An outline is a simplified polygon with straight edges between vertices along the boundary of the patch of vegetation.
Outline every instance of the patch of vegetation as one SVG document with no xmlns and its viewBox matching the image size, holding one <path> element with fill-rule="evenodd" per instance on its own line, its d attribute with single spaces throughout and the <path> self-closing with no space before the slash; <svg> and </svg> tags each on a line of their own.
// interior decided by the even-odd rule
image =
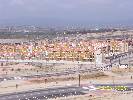
<svg viewBox="0 0 133 100">
<path fill-rule="evenodd" d="M 98 89 L 103 90 L 111 90 L 124 91 L 128 90 L 128 87 L 124 86 L 99 86 Z"/>
</svg>

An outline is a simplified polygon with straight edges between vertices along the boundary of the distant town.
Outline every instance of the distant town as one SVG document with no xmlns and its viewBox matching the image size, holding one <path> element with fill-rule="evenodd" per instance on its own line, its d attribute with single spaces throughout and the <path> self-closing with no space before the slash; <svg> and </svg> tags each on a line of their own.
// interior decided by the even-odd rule
<svg viewBox="0 0 133 100">
<path fill-rule="evenodd" d="M 31 26 L 5 26 L 0 28 L 0 100 L 43 100 L 47 99 L 60 100 L 67 98 L 67 100 L 89 100 L 99 100 L 98 98 L 105 100 L 108 98 L 112 99 L 110 95 L 116 96 L 116 98 L 120 98 L 118 94 L 130 94 L 129 96 L 131 99 L 133 88 L 132 80 L 133 74 L 133 28 L 76 28 L 72 27 L 68 28 L 47 28 Z"/>
</svg>

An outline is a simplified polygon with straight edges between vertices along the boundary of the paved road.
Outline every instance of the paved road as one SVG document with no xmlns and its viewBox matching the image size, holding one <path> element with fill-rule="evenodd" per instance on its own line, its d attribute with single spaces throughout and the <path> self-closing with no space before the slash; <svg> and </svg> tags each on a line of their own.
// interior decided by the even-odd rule
<svg viewBox="0 0 133 100">
<path fill-rule="evenodd" d="M 10 94 L 0 95 L 0 100 L 44 100 L 52 98 L 62 97 L 66 97 L 72 95 L 70 96 L 75 95 L 82 95 L 87 94 L 83 92 L 85 91 L 89 91 L 87 90 L 86 90 L 81 87 L 72 86 L 70 87 L 65 87 L 55 88 L 49 89 L 39 90 L 24 92 L 18 93 L 14 93 Z"/>
<path fill-rule="evenodd" d="M 59 60 L 61 61 L 53 60 L 20 60 L 22 59 L 17 60 L 11 59 L 13 60 L 9 59 L 0 59 L 0 62 L 12 62 L 25 63 L 39 63 L 52 64 L 69 64 L 73 65 L 84 64 L 95 64 L 91 62 L 74 61 L 69 61 Z"/>
<path fill-rule="evenodd" d="M 75 86 L 61 87 L 55 88 L 51 88 L 36 90 L 23 92 L 19 92 L 8 94 L 0 95 L 0 100 L 45 100 L 53 98 L 62 97 L 72 96 L 79 95 L 85 95 L 85 94 L 90 92 L 93 91 L 97 91 L 95 87 L 100 86 L 126 86 L 130 89 L 127 90 L 129 91 L 133 90 L 132 87 L 133 89 L 133 83 L 129 83 L 127 84 L 94 84 L 94 86 L 89 86 L 88 84 L 84 86 L 85 85 L 81 85 L 80 87 Z"/>
</svg>

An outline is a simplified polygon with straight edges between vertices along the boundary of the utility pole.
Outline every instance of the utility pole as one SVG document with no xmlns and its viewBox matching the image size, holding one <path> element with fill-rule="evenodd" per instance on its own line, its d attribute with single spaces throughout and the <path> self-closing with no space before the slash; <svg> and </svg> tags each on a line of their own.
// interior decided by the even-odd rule
<svg viewBox="0 0 133 100">
<path fill-rule="evenodd" d="M 78 74 L 78 81 L 79 79 L 78 84 L 80 88 L 81 81 L 80 83 L 81 79 L 81 76 L 79 71 Z M 78 72 L 81 67 L 81 64 L 80 67 L 78 70 Z"/>
<path fill-rule="evenodd" d="M 80 78 L 81 80 L 80 72 L 78 76 L 79 76 L 79 88 L 80 86 Z"/>
</svg>

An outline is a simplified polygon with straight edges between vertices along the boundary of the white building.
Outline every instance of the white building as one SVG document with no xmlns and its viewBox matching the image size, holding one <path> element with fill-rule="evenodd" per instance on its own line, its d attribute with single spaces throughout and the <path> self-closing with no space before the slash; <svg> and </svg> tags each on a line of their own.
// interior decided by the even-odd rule
<svg viewBox="0 0 133 100">
<path fill-rule="evenodd" d="M 103 63 L 103 57 L 104 59 L 102 51 L 103 50 L 99 49 L 95 51 L 95 62 L 96 66 L 104 64 Z"/>
</svg>

